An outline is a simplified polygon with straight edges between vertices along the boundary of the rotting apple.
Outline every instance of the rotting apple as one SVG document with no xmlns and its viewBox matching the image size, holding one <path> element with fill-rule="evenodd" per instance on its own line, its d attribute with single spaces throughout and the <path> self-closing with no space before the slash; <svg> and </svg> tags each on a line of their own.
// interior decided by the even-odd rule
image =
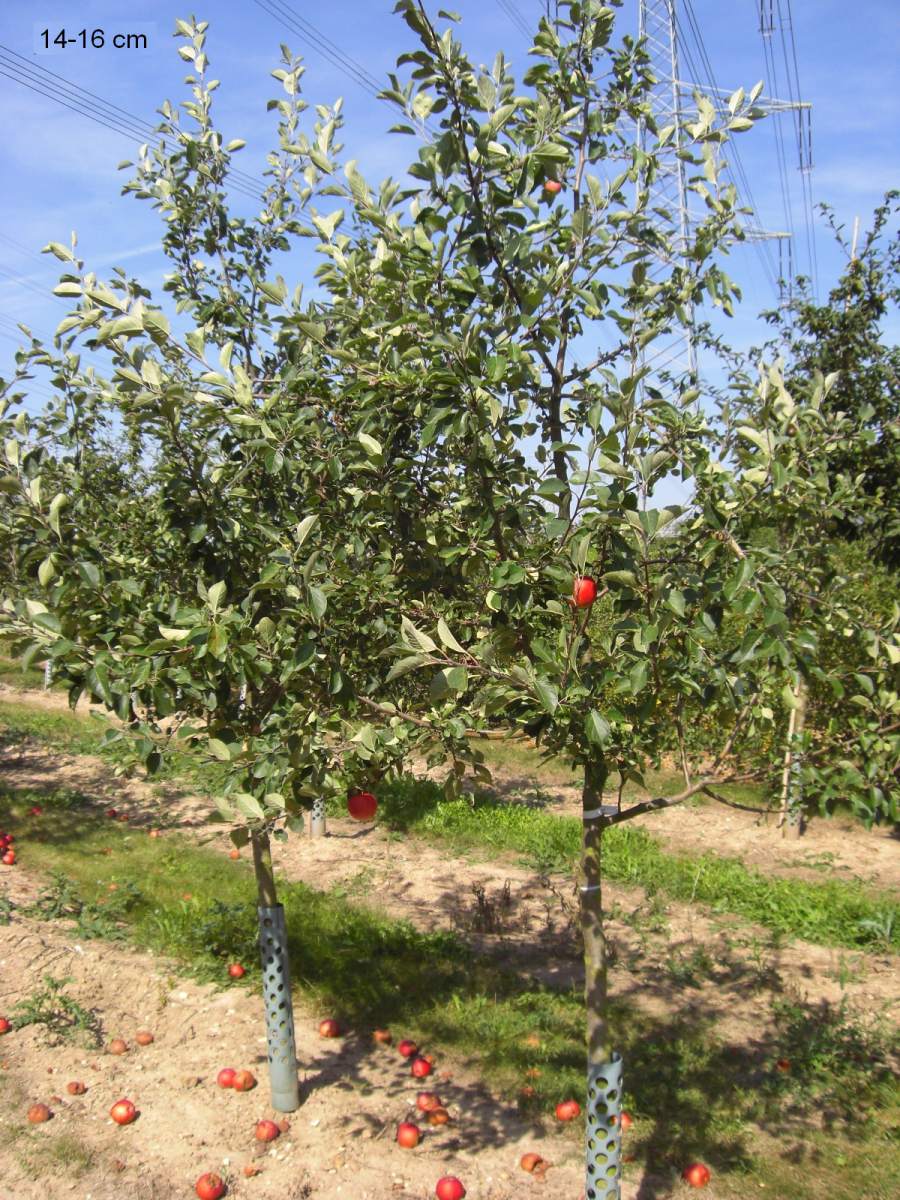
<svg viewBox="0 0 900 1200">
<path fill-rule="evenodd" d="M 372 1036 L 374 1041 L 379 1044 L 389 1045 L 392 1041 L 392 1035 L 390 1029 L 374 1029 Z"/>
<path fill-rule="evenodd" d="M 396 1136 L 397 1143 L 403 1148 L 414 1148 L 418 1143 L 421 1137 L 421 1131 L 417 1125 L 411 1122 L 403 1122 L 398 1125 Z"/>
<path fill-rule="evenodd" d="M 458 1178 L 450 1176 L 445 1176 L 440 1179 L 437 1184 L 435 1190 L 435 1194 L 438 1200 L 462 1200 L 466 1195 L 466 1190 L 461 1182 Z"/>
<path fill-rule="evenodd" d="M 72 1081 L 67 1084 L 67 1092 L 72 1095 L 84 1095 L 87 1089 L 85 1084 L 80 1081 Z"/>
<path fill-rule="evenodd" d="M 154 1035 L 149 1030 L 139 1030 L 135 1035 L 134 1039 L 137 1044 L 141 1046 L 146 1046 L 154 1042 Z"/>
<path fill-rule="evenodd" d="M 535 1152 L 528 1152 L 521 1157 L 520 1162 L 520 1168 L 529 1173 L 533 1173 L 538 1166 L 544 1161 L 542 1157 Z"/>
<path fill-rule="evenodd" d="M 120 1055 L 125 1054 L 128 1050 L 128 1045 L 122 1038 L 113 1038 L 107 1046 L 108 1053 L 115 1055 Z"/>
<path fill-rule="evenodd" d="M 711 1173 L 709 1168 L 702 1162 L 696 1162 L 685 1167 L 682 1173 L 682 1177 L 688 1185 L 694 1188 L 700 1188 L 706 1186 L 709 1182 L 711 1178 Z"/>
<path fill-rule="evenodd" d="M 195 1192 L 199 1200 L 219 1200 L 226 1192 L 226 1186 L 222 1177 L 215 1173 L 209 1172 L 200 1176 L 195 1185 Z"/>
<path fill-rule="evenodd" d="M 576 1119 L 580 1114 L 581 1108 L 578 1102 L 573 1098 L 557 1103 L 555 1112 L 558 1120 L 563 1122 L 567 1122 Z"/>
<path fill-rule="evenodd" d="M 256 1123 L 255 1130 L 255 1137 L 257 1141 L 264 1142 L 269 1142 L 274 1140 L 279 1136 L 280 1132 L 278 1126 L 274 1121 L 267 1119 L 262 1119 Z"/>
<path fill-rule="evenodd" d="M 27 1120 L 32 1124 L 43 1123 L 51 1119 L 53 1114 L 47 1105 L 42 1103 L 36 1103 L 29 1108 L 27 1114 Z"/>
<path fill-rule="evenodd" d="M 123 1098 L 116 1102 L 109 1111 L 109 1115 L 114 1122 L 120 1125 L 126 1125 L 131 1123 L 136 1119 L 137 1113 L 136 1107 L 130 1100 Z"/>
<path fill-rule="evenodd" d="M 429 1125 L 434 1126 L 442 1126 L 450 1123 L 450 1115 L 447 1109 L 442 1106 L 440 1106 L 428 1112 L 427 1117 Z"/>
<path fill-rule="evenodd" d="M 427 1091 L 418 1093 L 416 1100 L 416 1106 L 421 1112 L 426 1113 L 433 1111 L 441 1106 L 441 1100 L 437 1093 Z"/>
</svg>

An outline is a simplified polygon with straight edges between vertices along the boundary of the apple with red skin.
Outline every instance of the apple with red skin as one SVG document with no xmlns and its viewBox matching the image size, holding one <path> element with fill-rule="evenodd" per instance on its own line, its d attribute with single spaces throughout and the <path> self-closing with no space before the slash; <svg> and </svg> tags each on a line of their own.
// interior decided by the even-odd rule
<svg viewBox="0 0 900 1200">
<path fill-rule="evenodd" d="M 392 1035 L 390 1029 L 374 1029 L 372 1036 L 374 1041 L 379 1044 L 387 1045 L 392 1042 Z"/>
<path fill-rule="evenodd" d="M 416 1106 L 421 1112 L 426 1113 L 433 1111 L 442 1106 L 440 1098 L 435 1092 L 420 1092 L 417 1097 L 416 1102 Z"/>
<path fill-rule="evenodd" d="M 269 1142 L 274 1140 L 279 1136 L 280 1132 L 277 1124 L 273 1120 L 264 1119 L 257 1122 L 255 1129 L 255 1139 L 261 1142 Z"/>
<path fill-rule="evenodd" d="M 348 812 L 353 819 L 361 821 L 368 821 L 373 819 L 377 810 L 377 799 L 371 792 L 365 791 L 353 793 L 348 797 L 347 804 Z"/>
<path fill-rule="evenodd" d="M 110 808 L 106 810 L 106 816 L 111 819 L 115 819 L 119 816 L 118 811 L 114 808 Z"/>
<path fill-rule="evenodd" d="M 529 1173 L 533 1173 L 542 1162 L 544 1161 L 540 1155 L 535 1152 L 528 1152 L 521 1157 L 520 1162 L 520 1168 Z"/>
<path fill-rule="evenodd" d="M 341 1030 L 339 1022 L 335 1019 L 328 1018 L 321 1021 L 318 1028 L 319 1036 L 325 1038 L 336 1038 L 341 1036 Z"/>
<path fill-rule="evenodd" d="M 233 1089 L 238 1092 L 242 1092 L 252 1090 L 256 1085 L 256 1077 L 248 1070 L 239 1070 L 235 1073 L 232 1085 Z"/>
<path fill-rule="evenodd" d="M 41 1103 L 30 1106 L 27 1115 L 27 1120 L 31 1123 L 43 1123 L 51 1119 L 52 1113 L 48 1106 Z"/>
<path fill-rule="evenodd" d="M 694 1188 L 698 1188 L 706 1186 L 709 1182 L 711 1178 L 711 1173 L 708 1167 L 704 1163 L 697 1162 L 689 1165 L 683 1170 L 682 1177 L 688 1185 Z"/>
<path fill-rule="evenodd" d="M 236 848 L 229 851 L 229 858 L 232 860 L 236 860 L 240 859 L 240 851 Z"/>
<path fill-rule="evenodd" d="M 597 596 L 597 586 L 595 580 L 588 576 L 576 576 L 573 582 L 572 602 L 577 608 L 588 607 L 593 604 Z"/>
<path fill-rule="evenodd" d="M 115 1055 L 121 1055 L 127 1052 L 128 1048 L 127 1044 L 122 1038 L 116 1038 L 111 1040 L 107 1048 L 108 1052 Z"/>
<path fill-rule="evenodd" d="M 129 1100 L 123 1098 L 115 1103 L 108 1112 L 114 1122 L 120 1125 L 126 1125 L 131 1123 L 136 1119 L 137 1113 L 135 1105 Z"/>
<path fill-rule="evenodd" d="M 569 1099 L 558 1103 L 555 1110 L 557 1119 L 561 1121 L 566 1122 L 576 1119 L 580 1115 L 581 1109 L 577 1101 L 573 1099 Z"/>
<path fill-rule="evenodd" d="M 411 1072 L 414 1077 L 419 1078 L 423 1078 L 432 1073 L 433 1068 L 431 1063 L 425 1057 L 416 1057 L 413 1061 L 411 1067 Z"/>
<path fill-rule="evenodd" d="M 442 1106 L 440 1106 L 428 1112 L 427 1118 L 429 1125 L 436 1126 L 441 1126 L 449 1123 L 450 1119 L 450 1115 L 447 1109 Z"/>
<path fill-rule="evenodd" d="M 83 1095 L 86 1091 L 86 1085 L 80 1081 L 72 1081 L 67 1084 L 67 1092 L 72 1095 Z"/>
<path fill-rule="evenodd" d="M 618 1119 L 614 1116 L 611 1120 L 611 1123 L 614 1124 L 618 1123 L 623 1133 L 629 1129 L 633 1123 L 633 1119 L 629 1113 L 625 1111 L 622 1111 Z"/>
<path fill-rule="evenodd" d="M 38 816 L 42 814 L 43 810 L 41 806 L 35 804 L 29 811 L 29 815 L 34 816 Z"/>
<path fill-rule="evenodd" d="M 13 1029 L 11 1022 L 5 1017 L 0 1017 L 0 1036 L 9 1032 Z"/>
<path fill-rule="evenodd" d="M 403 1057 L 408 1059 L 414 1057 L 418 1052 L 418 1047 L 416 1043 L 407 1039 L 403 1039 L 398 1045 L 397 1050 Z"/>
<path fill-rule="evenodd" d="M 233 1068 L 222 1068 L 218 1073 L 217 1078 L 217 1083 L 220 1088 L 234 1088 L 235 1078 L 238 1072 Z"/>
<path fill-rule="evenodd" d="M 559 181 L 552 179 L 548 179 L 544 184 L 544 192 L 555 197 L 562 189 L 562 185 Z"/>
<path fill-rule="evenodd" d="M 403 1122 L 398 1125 L 396 1136 L 397 1143 L 403 1148 L 411 1149 L 416 1147 L 421 1137 L 421 1131 L 417 1125 L 411 1122 Z"/>
<path fill-rule="evenodd" d="M 219 1200 L 226 1192 L 226 1184 L 218 1174 L 212 1173 L 206 1173 L 197 1180 L 195 1187 L 195 1192 L 199 1200 Z"/>
<path fill-rule="evenodd" d="M 435 1190 L 435 1194 L 438 1200 L 463 1200 L 466 1195 L 466 1190 L 461 1182 L 458 1178 L 448 1176 L 440 1179 L 437 1184 Z"/>
<path fill-rule="evenodd" d="M 2 856 L 2 861 L 5 865 L 10 866 L 14 865 L 16 861 L 16 855 L 15 851 L 10 849 L 5 852 Z"/>
<path fill-rule="evenodd" d="M 231 979 L 241 979 L 245 974 L 245 969 L 241 964 L 233 963 L 228 966 L 228 974 Z"/>
<path fill-rule="evenodd" d="M 154 1036 L 150 1031 L 144 1030 L 139 1030 L 135 1035 L 135 1042 L 141 1046 L 146 1046 L 154 1042 Z"/>
</svg>

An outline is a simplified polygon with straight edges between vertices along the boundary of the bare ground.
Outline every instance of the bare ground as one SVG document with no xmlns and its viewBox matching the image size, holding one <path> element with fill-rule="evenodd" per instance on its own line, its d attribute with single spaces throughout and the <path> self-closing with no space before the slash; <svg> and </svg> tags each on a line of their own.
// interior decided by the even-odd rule
<svg viewBox="0 0 900 1200">
<path fill-rule="evenodd" d="M 319 1013 L 298 1013 L 298 1058 L 304 1065 L 304 1103 L 285 1134 L 258 1158 L 252 1127 L 267 1109 L 260 999 L 239 988 L 222 991 L 182 979 L 176 965 L 117 946 L 72 942 L 61 928 L 17 918 L 0 940 L 0 1012 L 34 989 L 44 971 L 74 976 L 73 995 L 99 1013 L 106 1039 L 151 1027 L 157 1041 L 122 1058 L 45 1044 L 32 1028 L 2 1038 L 0 1066 L 6 1072 L 0 1118 L 18 1138 L 0 1137 L 0 1200 L 46 1200 L 53 1139 L 68 1133 L 91 1151 L 90 1164 L 76 1183 L 59 1187 L 98 1200 L 129 1195 L 145 1200 L 192 1194 L 193 1181 L 206 1169 L 231 1175 L 230 1195 L 283 1200 L 430 1196 L 440 1174 L 460 1174 L 473 1200 L 504 1200 L 533 1194 L 552 1200 L 575 1200 L 580 1187 L 579 1141 L 530 1122 L 491 1094 L 466 1066 L 439 1055 L 438 1089 L 450 1107 L 454 1123 L 430 1133 L 416 1151 L 403 1151 L 392 1141 L 395 1124 L 409 1115 L 414 1093 L 397 1052 L 371 1047 L 367 1030 L 328 1044 L 316 1036 Z M 898 996 L 893 958 L 797 943 L 775 946 L 765 929 L 675 903 L 653 909 L 639 890 L 608 886 L 605 897 L 616 956 L 612 994 L 659 1015 L 673 1011 L 712 1022 L 718 1037 L 764 1054 L 770 1043 L 773 996 L 834 1002 L 845 996 L 869 1010 L 895 1014 Z M 577 947 L 566 908 L 574 900 L 569 880 L 545 881 L 513 860 L 482 862 L 350 821 L 332 821 L 327 839 L 294 838 L 275 848 L 276 864 L 285 876 L 342 894 L 426 929 L 452 928 L 514 969 L 557 984 L 580 978 Z M 54 754 L 31 742 L 2 764 L 3 780 L 13 788 L 69 786 L 128 813 L 134 827 L 197 834 L 206 801 L 135 780 L 116 780 L 101 759 Z M 710 848 L 788 872 L 799 848 L 754 825 L 753 816 L 704 808 L 702 813 L 674 809 L 654 820 L 653 831 L 678 848 Z M 828 867 L 852 873 L 885 888 L 896 875 L 896 844 L 856 828 L 815 843 L 817 855 L 835 855 Z M 262 1085 L 246 1096 L 217 1089 L 214 1076 L 222 1065 L 247 1066 L 258 1072 Z M 35 887 L 24 848 L 22 867 L 0 874 L 2 890 L 23 900 Z M 105 1115 L 121 1094 L 133 1099 L 142 1113 L 135 1125 L 119 1129 Z M 541 1184 L 516 1167 L 525 1149 L 534 1149 L 555 1164 Z M 27 1127 L 23 1112 L 36 1099 L 50 1103 L 56 1116 L 45 1126 Z M 688 985 L 679 971 L 700 950 L 708 963 Z M 65 697 L 37 692 L 26 698 L 48 708 L 65 707 Z M 66 1095 L 68 1079 L 83 1079 L 89 1090 L 83 1098 Z M 648 1194 L 644 1181 L 626 1181 L 625 1200 Z M 561 812 L 576 806 L 570 789 L 550 801 Z M 248 1161 L 263 1167 L 251 1180 L 239 1173 Z M 521 782 L 509 776 L 498 783 L 515 791 Z"/>
</svg>

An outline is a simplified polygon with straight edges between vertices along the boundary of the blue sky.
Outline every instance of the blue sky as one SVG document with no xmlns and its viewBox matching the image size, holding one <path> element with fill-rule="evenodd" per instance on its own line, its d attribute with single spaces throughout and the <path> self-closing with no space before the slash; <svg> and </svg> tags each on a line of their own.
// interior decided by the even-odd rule
<svg viewBox="0 0 900 1200">
<path fill-rule="evenodd" d="M 3 189 L 0 198 L 0 374 L 8 373 L 15 348 L 10 321 L 25 320 L 40 332 L 54 329 L 66 307 L 50 294 L 59 263 L 33 255 L 47 240 L 67 241 L 71 230 L 77 230 L 81 255 L 101 274 L 117 262 L 139 276 L 159 295 L 165 262 L 157 249 L 160 225 L 150 205 L 118 194 L 128 172 L 116 171 L 118 161 L 132 157 L 135 143 L 1 75 Z M 886 188 L 899 185 L 897 129 L 900 125 L 900 25 L 890 0 L 859 0 L 850 8 L 841 0 L 781 0 L 784 13 L 792 7 L 802 93 L 813 105 L 813 199 L 829 201 L 848 228 L 857 214 L 865 223 Z M 102 0 L 73 4 L 45 0 L 36 21 L 32 4 L 7 0 L 0 14 L 0 44 L 151 123 L 162 99 L 182 100 L 185 64 L 177 57 L 172 33 L 175 19 L 190 12 L 177 0 L 134 0 L 127 6 Z M 347 151 L 370 181 L 401 172 L 412 147 L 411 139 L 385 133 L 395 116 L 252 0 L 219 0 L 196 14 L 210 20 L 208 49 L 213 75 L 222 81 L 217 100 L 218 123 L 228 136 L 247 139 L 239 164 L 245 173 L 260 170 L 275 127 L 264 106 L 279 86 L 269 76 L 284 41 L 307 58 L 304 92 L 310 101 L 327 102 L 345 96 Z M 383 78 L 413 36 L 392 12 L 392 0 L 336 0 L 313 9 L 295 0 L 291 6 L 377 78 Z M 758 0 L 692 0 L 719 86 L 751 86 L 766 74 L 758 30 Z M 529 23 L 537 19 L 544 0 L 444 0 L 462 14 L 461 36 L 475 62 L 489 62 L 501 47 L 519 74 L 528 66 L 526 38 L 505 10 L 512 7 Z M 764 227 L 783 228 L 784 221 L 772 124 L 766 121 L 738 143 Z M 732 326 L 732 341 L 743 346 L 758 339 L 757 312 L 775 301 L 772 285 L 755 249 L 739 248 L 732 257 L 730 273 L 744 285 L 745 304 Z M 41 53 L 40 31 L 78 30 L 103 29 L 108 43 L 114 33 L 145 32 L 150 45 L 147 50 L 65 48 Z M 820 292 L 824 292 L 843 264 L 826 231 L 816 222 Z M 806 270 L 808 258 L 798 210 L 797 266 Z M 626 0 L 620 20 L 635 25 L 638 0 Z M 800 195 L 795 155 L 788 166 L 796 204 Z M 786 147 L 794 146 L 792 125 L 782 117 Z"/>
</svg>

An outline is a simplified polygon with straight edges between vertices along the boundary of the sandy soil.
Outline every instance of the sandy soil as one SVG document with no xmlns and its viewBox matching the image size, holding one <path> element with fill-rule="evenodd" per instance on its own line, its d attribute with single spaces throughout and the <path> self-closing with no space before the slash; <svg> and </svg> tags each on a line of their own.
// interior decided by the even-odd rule
<svg viewBox="0 0 900 1200">
<path fill-rule="evenodd" d="M 580 1190 L 580 1140 L 530 1122 L 490 1093 L 470 1069 L 431 1046 L 438 1060 L 436 1085 L 454 1117 L 451 1125 L 429 1133 L 416 1151 L 402 1151 L 393 1140 L 395 1124 L 411 1114 L 415 1091 L 397 1051 L 373 1046 L 365 1029 L 332 1043 L 317 1037 L 318 1013 L 297 1013 L 298 1060 L 303 1064 L 303 1105 L 271 1149 L 260 1150 L 252 1137 L 255 1120 L 273 1115 L 267 1104 L 261 1001 L 246 989 L 203 987 L 180 976 L 177 965 L 115 945 L 73 941 L 60 922 L 40 923 L 14 915 L 13 925 L 0 929 L 0 1013 L 34 990 L 45 971 L 72 976 L 71 994 L 98 1014 L 104 1041 L 150 1027 L 157 1040 L 120 1058 L 68 1046 L 50 1047 L 33 1026 L 0 1039 L 0 1121 L 22 1135 L 10 1147 L 0 1133 L 0 1200 L 54 1200 L 71 1192 L 92 1200 L 160 1200 L 193 1195 L 193 1182 L 203 1171 L 218 1170 L 230 1178 L 229 1195 L 265 1200 L 427 1198 L 442 1173 L 462 1177 L 472 1200 L 509 1200 L 533 1194 L 551 1200 L 576 1200 Z M 765 930 L 685 905 L 650 906 L 640 891 L 610 885 L 605 897 L 616 960 L 611 979 L 613 994 L 658 1015 L 678 1013 L 714 1022 L 717 1035 L 764 1057 L 773 1054 L 772 998 L 787 995 L 811 1005 L 847 997 L 870 1011 L 897 1014 L 896 958 L 793 943 L 778 947 Z M 571 918 L 574 897 L 570 880 L 544 880 L 511 858 L 484 861 L 340 819 L 323 839 L 296 838 L 275 847 L 276 866 L 284 875 L 412 921 L 424 929 L 451 928 L 513 969 L 559 984 L 581 977 Z M 896 844 L 882 835 L 813 825 L 814 842 L 786 843 L 745 814 L 706 808 L 700 813 L 676 809 L 654 818 L 653 831 L 678 848 L 709 848 L 787 873 L 801 863 L 796 854 L 834 855 L 827 868 L 861 877 L 885 887 L 896 878 Z M 51 753 L 29 742 L 0 765 L 8 787 L 70 786 L 128 813 L 135 827 L 197 835 L 207 804 L 170 786 L 116 779 L 100 759 Z M 67 1179 L 44 1153 L 65 1133 L 91 1148 L 94 1161 L 77 1181 Z M 224 1065 L 253 1068 L 262 1084 L 244 1096 L 217 1088 L 214 1074 Z M 36 890 L 24 850 L 21 866 L 0 873 L 0 890 L 20 901 Z M 124 1094 L 142 1111 L 134 1126 L 117 1128 L 106 1117 L 111 1104 Z M 541 1184 L 516 1166 L 525 1149 L 534 1149 L 555 1164 Z M 48 1124 L 31 1128 L 23 1120 L 28 1104 L 47 1101 L 56 1115 Z M 663 1195 L 645 1180 L 627 1180 L 622 1196 Z M 678 970 L 700 950 L 707 963 L 688 984 Z M 549 804 L 563 812 L 574 806 L 574 793 L 564 788 Z M 44 707 L 66 707 L 62 695 L 32 693 Z M 69 1097 L 64 1083 L 81 1078 L 89 1089 L 83 1097 Z M 505 773 L 498 786 L 515 791 L 520 783 Z M 246 1162 L 263 1168 L 253 1179 L 241 1175 Z M 59 1178 L 58 1192 L 48 1193 L 47 1178 Z M 31 1174 L 20 1165 L 21 1153 L 32 1162 Z M 814 879 L 828 877 L 806 864 Z"/>
</svg>

